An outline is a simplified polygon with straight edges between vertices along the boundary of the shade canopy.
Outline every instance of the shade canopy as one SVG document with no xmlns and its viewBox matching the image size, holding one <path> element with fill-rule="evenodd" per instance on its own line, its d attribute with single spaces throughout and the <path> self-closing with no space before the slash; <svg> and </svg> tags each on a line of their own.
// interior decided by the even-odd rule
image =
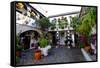
<svg viewBox="0 0 100 68">
<path fill-rule="evenodd" d="M 30 4 L 31 6 L 35 8 L 40 12 L 47 17 L 55 15 L 63 14 L 68 13 L 76 12 L 80 12 L 81 8 L 81 6 L 71 6 L 59 5 L 55 5 L 41 4 Z"/>
</svg>

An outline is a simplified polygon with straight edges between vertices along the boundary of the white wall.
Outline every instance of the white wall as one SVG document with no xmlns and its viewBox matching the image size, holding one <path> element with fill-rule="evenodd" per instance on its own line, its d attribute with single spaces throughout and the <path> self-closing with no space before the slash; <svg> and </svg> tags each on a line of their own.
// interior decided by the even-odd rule
<svg viewBox="0 0 100 68">
<path fill-rule="evenodd" d="M 30 26 L 23 24 L 16 24 L 16 32 L 17 34 L 21 32 L 21 33 L 29 30 L 34 30 L 34 28 Z"/>
</svg>

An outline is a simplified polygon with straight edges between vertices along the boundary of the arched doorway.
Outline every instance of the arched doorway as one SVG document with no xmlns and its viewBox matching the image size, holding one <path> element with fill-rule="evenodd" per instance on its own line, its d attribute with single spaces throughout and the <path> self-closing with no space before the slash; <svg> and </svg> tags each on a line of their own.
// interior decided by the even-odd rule
<svg viewBox="0 0 100 68">
<path fill-rule="evenodd" d="M 42 33 L 38 32 L 40 31 L 33 30 L 30 30 L 20 33 L 19 37 L 20 35 L 20 43 L 23 47 L 24 51 L 25 50 L 30 48 L 30 41 L 32 36 L 34 36 L 35 39 L 37 39 L 42 36 Z"/>
</svg>

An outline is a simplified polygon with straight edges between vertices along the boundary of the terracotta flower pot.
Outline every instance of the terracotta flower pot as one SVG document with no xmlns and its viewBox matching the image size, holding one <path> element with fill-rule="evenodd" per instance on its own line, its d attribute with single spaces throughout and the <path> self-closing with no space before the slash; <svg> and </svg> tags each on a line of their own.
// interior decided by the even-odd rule
<svg viewBox="0 0 100 68">
<path fill-rule="evenodd" d="M 20 51 L 16 51 L 16 56 L 18 56 L 18 58 L 21 54 L 21 52 Z"/>
<path fill-rule="evenodd" d="M 86 46 L 85 49 L 88 53 L 90 49 L 90 46 Z"/>
<path fill-rule="evenodd" d="M 37 51 L 35 51 L 34 58 L 36 60 L 40 60 L 41 58 L 41 51 L 39 50 Z"/>
<path fill-rule="evenodd" d="M 84 47 L 87 52 L 91 52 L 92 50 L 91 46 L 89 45 L 91 44 L 85 44 L 85 47 Z"/>
</svg>

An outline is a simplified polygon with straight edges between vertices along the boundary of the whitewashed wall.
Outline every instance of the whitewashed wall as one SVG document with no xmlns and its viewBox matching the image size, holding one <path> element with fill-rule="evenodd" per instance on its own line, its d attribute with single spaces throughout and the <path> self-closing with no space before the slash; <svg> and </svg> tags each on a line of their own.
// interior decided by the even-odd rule
<svg viewBox="0 0 100 68">
<path fill-rule="evenodd" d="M 32 27 L 24 24 L 16 24 L 16 33 L 19 34 L 17 33 L 22 33 L 22 32 L 30 30 L 34 30 L 35 28 Z"/>
</svg>

